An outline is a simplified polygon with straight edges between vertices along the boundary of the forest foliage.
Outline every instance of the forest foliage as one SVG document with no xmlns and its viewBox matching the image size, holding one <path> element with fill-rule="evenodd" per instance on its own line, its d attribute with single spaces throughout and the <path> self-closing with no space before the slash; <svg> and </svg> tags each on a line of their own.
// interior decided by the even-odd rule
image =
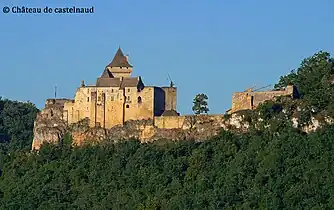
<svg viewBox="0 0 334 210">
<path fill-rule="evenodd" d="M 194 114 L 198 115 L 199 114 L 203 114 L 203 113 L 207 114 L 209 110 L 208 105 L 208 101 L 207 103 L 208 97 L 206 94 L 200 93 L 202 94 L 197 94 L 193 100 L 193 105 L 192 109 L 194 113 Z"/>
<path fill-rule="evenodd" d="M 21 102 L 4 99 L 0 98 L 0 152 L 21 150 L 28 151 L 30 150 L 33 136 L 33 131 L 34 121 L 38 112 L 39 112 L 35 105 L 29 102 Z"/>
<path fill-rule="evenodd" d="M 298 117 L 307 119 L 311 115 L 323 114 L 334 117 L 334 108 L 332 104 L 334 93 L 333 81 L 334 69 L 333 60 L 327 52 L 319 52 L 303 60 L 299 68 L 280 79 L 275 88 L 282 88 L 289 84 L 295 84 L 302 98 L 295 102 L 281 99 L 265 103 L 257 109 L 265 121 L 271 123 L 271 127 L 240 134 L 224 131 L 212 139 L 201 142 L 185 141 L 142 144 L 135 140 L 131 140 L 118 143 L 105 142 L 92 146 L 72 147 L 69 135 L 61 145 L 44 145 L 39 152 L 30 152 L 33 123 L 38 111 L 33 104 L 4 100 L 0 100 L 0 209 L 312 209 L 334 209 L 334 125 L 329 125 L 311 134 L 306 134 L 292 127 L 289 119 L 285 119 L 281 110 L 285 109 L 293 113 L 298 105 L 303 113 Z"/>
</svg>

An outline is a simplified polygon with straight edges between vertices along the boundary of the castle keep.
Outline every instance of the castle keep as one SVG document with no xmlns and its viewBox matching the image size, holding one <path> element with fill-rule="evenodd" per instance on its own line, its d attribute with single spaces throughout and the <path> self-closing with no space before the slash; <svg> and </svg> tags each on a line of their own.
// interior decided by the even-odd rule
<svg viewBox="0 0 334 210">
<path fill-rule="evenodd" d="M 145 86 L 140 76 L 138 77 L 132 77 L 133 66 L 129 63 L 128 56 L 124 55 L 121 49 L 119 48 L 110 64 L 107 65 L 99 78 L 97 78 L 96 84 L 91 86 L 86 86 L 83 81 L 80 87 L 76 91 L 74 100 L 70 99 L 47 99 L 46 106 L 58 107 L 63 110 L 63 120 L 69 124 L 75 123 L 84 119 L 89 119 L 91 127 L 111 128 L 117 125 L 123 125 L 126 121 L 135 120 L 154 119 L 155 116 L 177 116 L 176 107 L 176 99 L 177 89 L 172 84 L 168 87 Z"/>
</svg>

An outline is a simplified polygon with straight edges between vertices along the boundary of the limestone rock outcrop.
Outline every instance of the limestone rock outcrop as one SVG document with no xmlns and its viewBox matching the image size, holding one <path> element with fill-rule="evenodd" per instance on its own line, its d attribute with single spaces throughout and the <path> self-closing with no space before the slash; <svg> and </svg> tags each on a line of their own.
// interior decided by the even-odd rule
<svg viewBox="0 0 334 210">
<path fill-rule="evenodd" d="M 38 150 L 44 142 L 57 144 L 60 143 L 67 132 L 71 133 L 73 145 L 79 146 L 85 144 L 89 144 L 98 143 L 104 140 L 113 142 L 117 142 L 130 139 L 138 139 L 143 143 L 152 142 L 158 140 L 167 140 L 178 141 L 183 140 L 204 141 L 218 134 L 222 129 L 227 130 L 233 130 L 239 132 L 247 132 L 250 125 L 246 115 L 241 113 L 235 113 L 228 116 L 222 115 L 200 115 L 178 116 L 163 116 L 148 120 L 135 120 L 127 121 L 122 125 L 115 126 L 110 129 L 106 129 L 99 127 L 90 127 L 90 120 L 86 118 L 76 123 L 69 125 L 62 119 L 62 108 L 54 106 L 45 108 L 38 115 L 35 122 L 34 133 L 34 138 L 32 146 L 32 150 Z M 301 124 L 298 118 L 295 117 L 291 119 L 286 115 L 286 119 L 291 121 L 292 126 L 300 129 L 307 133 L 312 132 L 327 124 L 333 124 L 333 119 L 326 118 L 321 122 L 313 117 L 310 123 L 306 126 Z M 260 123 L 264 120 L 259 117 L 252 122 Z M 270 125 L 265 125 L 264 128 L 270 128 Z"/>
<path fill-rule="evenodd" d="M 115 126 L 110 129 L 106 129 L 99 127 L 90 127 L 89 119 L 87 118 L 77 123 L 69 125 L 62 119 L 62 109 L 55 107 L 45 107 L 42 111 L 36 118 L 34 132 L 34 138 L 32 146 L 32 150 L 38 150 L 44 142 L 57 144 L 61 142 L 66 132 L 71 133 L 73 145 L 79 146 L 88 143 L 97 143 L 103 140 L 115 142 L 131 139 L 137 139 L 144 143 L 163 139 L 175 141 L 182 140 L 187 140 L 202 141 L 210 138 L 218 134 L 223 129 L 228 129 L 235 128 L 242 131 L 246 131 L 248 127 L 248 124 L 243 122 L 242 116 L 236 115 L 232 115 L 229 119 L 225 119 L 223 115 L 197 115 L 164 117 L 147 120 L 138 120 L 126 121 L 123 125 Z"/>
<path fill-rule="evenodd" d="M 44 109 L 38 114 L 34 123 L 34 137 L 32 145 L 32 149 L 34 150 L 38 150 L 42 144 L 46 142 L 49 143 L 59 143 L 64 135 L 67 129 L 67 127 L 65 123 L 62 119 L 62 110 L 59 108 L 55 108 L 57 107 L 49 108 L 47 107 Z"/>
</svg>

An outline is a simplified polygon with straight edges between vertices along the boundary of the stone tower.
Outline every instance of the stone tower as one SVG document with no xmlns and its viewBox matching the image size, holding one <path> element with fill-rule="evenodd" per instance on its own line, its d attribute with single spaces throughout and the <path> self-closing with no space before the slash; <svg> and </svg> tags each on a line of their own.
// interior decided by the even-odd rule
<svg viewBox="0 0 334 210">
<path fill-rule="evenodd" d="M 119 47 L 113 59 L 110 64 L 107 65 L 104 74 L 106 74 L 111 73 L 113 78 L 118 78 L 125 77 L 123 78 L 131 77 L 132 69 L 132 65 L 130 65 L 128 60 L 128 56 L 125 56 L 122 51 Z M 108 70 L 110 72 L 105 72 Z"/>
<path fill-rule="evenodd" d="M 163 91 L 164 89 L 165 95 L 165 110 L 176 110 L 177 99 L 176 94 L 177 94 L 177 90 L 176 87 L 169 86 L 171 87 L 162 87 Z"/>
</svg>

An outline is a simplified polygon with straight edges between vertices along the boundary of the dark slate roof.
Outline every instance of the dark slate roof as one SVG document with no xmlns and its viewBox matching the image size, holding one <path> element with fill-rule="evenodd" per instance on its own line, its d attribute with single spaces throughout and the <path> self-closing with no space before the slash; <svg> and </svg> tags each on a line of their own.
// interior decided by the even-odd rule
<svg viewBox="0 0 334 210">
<path fill-rule="evenodd" d="M 119 47 L 112 61 L 107 67 L 132 67 L 127 60 L 126 55 L 125 57 L 122 51 Z"/>
<path fill-rule="evenodd" d="M 121 83 L 120 79 L 118 78 L 111 78 L 101 77 L 97 79 L 96 86 L 99 87 L 119 87 Z"/>
<path fill-rule="evenodd" d="M 175 110 L 165 110 L 162 114 L 162 116 L 179 116 L 179 112 L 178 114 Z"/>
<path fill-rule="evenodd" d="M 110 71 L 106 68 L 105 67 L 105 71 L 104 69 L 102 76 L 101 74 L 101 78 L 114 78 L 114 77 Z"/>
<path fill-rule="evenodd" d="M 134 77 L 136 78 L 129 77 L 131 78 L 123 78 L 120 88 L 129 87 L 137 87 L 139 83 L 139 77 Z"/>
<path fill-rule="evenodd" d="M 121 88 L 130 87 L 142 87 L 143 85 L 142 81 L 140 77 L 135 77 L 123 78 L 121 81 L 120 78 L 111 78 L 101 77 L 97 79 L 96 87 L 117 87 Z"/>
</svg>

